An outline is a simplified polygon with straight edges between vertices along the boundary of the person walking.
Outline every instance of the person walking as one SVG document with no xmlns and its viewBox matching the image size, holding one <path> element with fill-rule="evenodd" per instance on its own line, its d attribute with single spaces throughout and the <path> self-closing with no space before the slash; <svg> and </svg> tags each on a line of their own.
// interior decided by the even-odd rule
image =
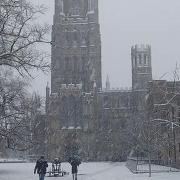
<svg viewBox="0 0 180 180">
<path fill-rule="evenodd" d="M 77 180 L 78 167 L 81 163 L 79 158 L 74 157 L 70 157 L 69 160 L 70 165 L 71 163 L 72 169 L 72 174 L 73 180 Z"/>
<path fill-rule="evenodd" d="M 37 160 L 34 170 L 34 174 L 36 174 L 36 171 L 39 175 L 39 180 L 44 180 L 45 179 L 46 169 L 48 166 L 48 164 L 44 157 L 45 156 L 41 156 L 39 160 Z"/>
</svg>

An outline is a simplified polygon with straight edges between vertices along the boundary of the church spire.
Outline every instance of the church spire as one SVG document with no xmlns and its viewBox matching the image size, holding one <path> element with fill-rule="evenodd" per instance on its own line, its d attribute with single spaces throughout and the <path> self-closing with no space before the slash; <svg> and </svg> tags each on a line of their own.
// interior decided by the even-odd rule
<svg viewBox="0 0 180 180">
<path fill-rule="evenodd" d="M 110 85 L 109 76 L 107 74 L 106 83 L 106 90 L 110 90 Z"/>
</svg>

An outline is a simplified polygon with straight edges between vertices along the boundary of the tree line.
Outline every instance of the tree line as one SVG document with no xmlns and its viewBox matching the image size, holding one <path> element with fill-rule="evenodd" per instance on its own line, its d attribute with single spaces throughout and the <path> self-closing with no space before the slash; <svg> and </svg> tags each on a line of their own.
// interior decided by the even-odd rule
<svg viewBox="0 0 180 180">
<path fill-rule="evenodd" d="M 49 71 L 50 67 L 48 60 L 49 57 L 47 53 L 39 49 L 38 47 L 45 43 L 48 44 L 51 42 L 47 39 L 47 34 L 49 33 L 50 29 L 49 25 L 45 24 L 39 23 L 38 16 L 42 15 L 46 10 L 44 6 L 36 6 L 25 0 L 1 0 L 0 5 L 0 144 L 2 145 L 0 149 L 1 153 L 4 153 L 6 148 L 24 151 L 30 148 L 34 145 L 33 136 L 34 121 L 36 116 L 41 113 L 43 102 L 42 98 L 38 95 L 29 93 L 27 89 L 28 89 L 29 84 L 33 78 L 33 73 L 39 70 L 45 72 Z"/>
</svg>

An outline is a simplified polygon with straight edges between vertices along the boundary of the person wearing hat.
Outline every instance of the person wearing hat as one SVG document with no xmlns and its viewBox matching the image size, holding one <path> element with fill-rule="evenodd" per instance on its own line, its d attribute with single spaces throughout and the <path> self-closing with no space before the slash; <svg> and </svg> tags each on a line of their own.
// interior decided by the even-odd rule
<svg viewBox="0 0 180 180">
<path fill-rule="evenodd" d="M 39 175 L 39 180 L 44 180 L 45 179 L 46 169 L 48 166 L 48 164 L 43 155 L 42 157 L 41 155 L 40 159 L 37 160 L 34 170 L 34 174 L 36 174 L 36 171 Z"/>
</svg>

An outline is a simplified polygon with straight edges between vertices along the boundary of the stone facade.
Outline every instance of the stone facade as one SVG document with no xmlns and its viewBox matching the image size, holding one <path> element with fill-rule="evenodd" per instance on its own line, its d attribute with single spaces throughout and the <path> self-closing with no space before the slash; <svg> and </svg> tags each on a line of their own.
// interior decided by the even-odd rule
<svg viewBox="0 0 180 180">
<path fill-rule="evenodd" d="M 100 28 L 98 20 L 98 0 L 55 0 L 55 9 L 54 22 L 52 30 L 52 56 L 51 89 L 52 93 L 56 93 L 60 90 L 61 84 L 82 84 L 82 90 L 85 92 L 90 92 L 95 84 L 99 90 L 102 86 L 101 75 L 101 49 Z"/>
<path fill-rule="evenodd" d="M 129 128 L 132 123 L 132 118 L 135 121 L 144 117 L 144 98 L 147 93 L 147 87 L 148 81 L 152 80 L 151 59 L 151 49 L 149 45 L 137 46 L 132 47 L 132 88 L 128 89 L 111 89 L 109 78 L 107 78 L 106 89 L 102 91 L 101 66 L 101 47 L 100 28 L 98 18 L 98 0 L 55 0 L 55 9 L 54 22 L 52 34 L 52 67 L 51 92 L 48 86 L 46 90 L 46 97 L 47 131 L 46 135 L 47 145 L 47 153 L 50 159 L 57 157 L 61 157 L 64 161 L 70 155 L 74 153 L 81 155 L 82 159 L 87 160 L 125 160 L 133 144 L 128 141 L 131 137 Z"/>
</svg>

